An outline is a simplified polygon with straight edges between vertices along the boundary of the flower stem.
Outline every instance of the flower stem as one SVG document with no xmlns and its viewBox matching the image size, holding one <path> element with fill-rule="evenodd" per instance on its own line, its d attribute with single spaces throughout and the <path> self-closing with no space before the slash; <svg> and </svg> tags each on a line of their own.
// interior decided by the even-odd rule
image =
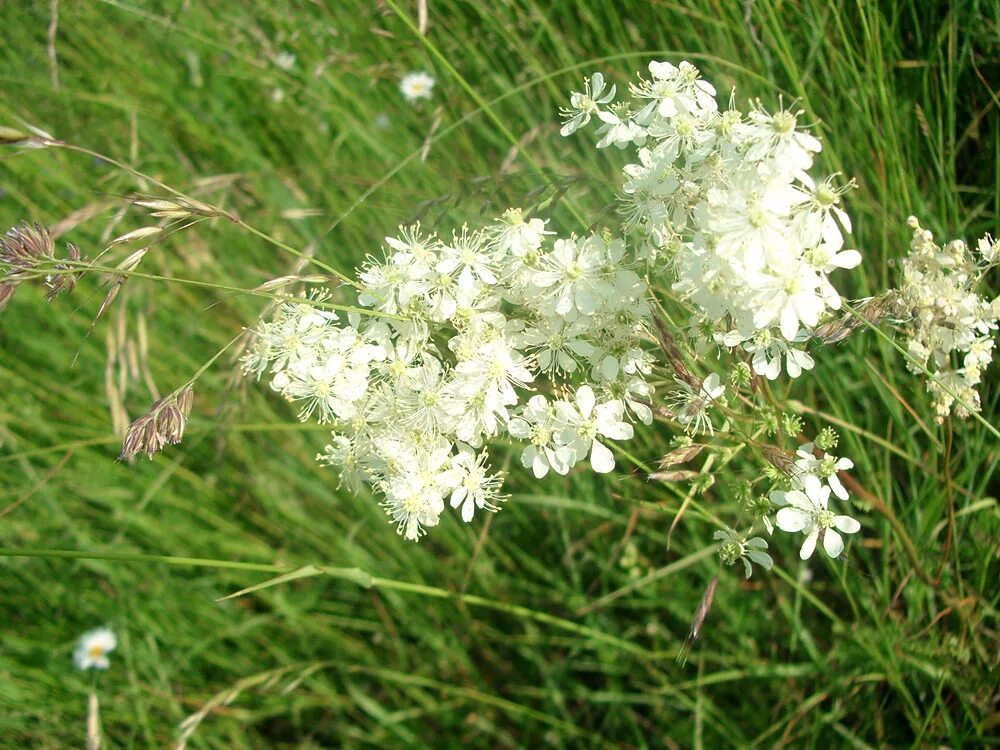
<svg viewBox="0 0 1000 750">
<path fill-rule="evenodd" d="M 96 691 L 92 690 L 88 693 L 87 710 L 86 735 L 86 750 L 100 750 L 101 739 L 100 737 L 99 714 L 99 703 Z"/>
</svg>

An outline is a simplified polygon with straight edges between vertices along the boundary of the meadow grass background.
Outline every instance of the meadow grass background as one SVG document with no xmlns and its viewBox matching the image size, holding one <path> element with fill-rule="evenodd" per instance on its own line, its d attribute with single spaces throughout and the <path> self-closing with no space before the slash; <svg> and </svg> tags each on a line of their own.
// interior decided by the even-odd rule
<svg viewBox="0 0 1000 750">
<path fill-rule="evenodd" d="M 885 503 L 899 523 L 860 507 L 863 529 L 841 560 L 800 563 L 792 537 L 774 539 L 775 572 L 745 582 L 737 570 L 724 570 L 702 637 L 684 666 L 674 661 L 702 592 L 717 570 L 707 513 L 734 513 L 733 482 L 758 468 L 735 461 L 684 515 L 667 549 L 667 533 L 687 489 L 646 482 L 642 468 L 622 458 L 613 477 L 580 473 L 530 482 L 509 458 L 511 501 L 489 524 L 445 521 L 417 545 L 399 539 L 372 498 L 337 491 L 335 475 L 314 463 L 326 436 L 221 358 L 199 381 L 188 437 L 153 460 L 121 465 L 109 410 L 109 382 L 131 418 L 176 387 L 261 313 L 268 300 L 181 283 L 182 278 L 248 289 L 292 270 L 297 259 L 221 220 L 202 224 L 153 248 L 142 269 L 174 281 L 129 280 L 109 313 L 86 335 L 104 293 L 92 280 L 52 304 L 23 287 L 0 321 L 0 749 L 81 747 L 89 676 L 73 670 L 69 655 L 78 633 L 103 623 L 115 628 L 121 643 L 98 686 L 107 748 L 171 747 L 181 721 L 235 686 L 241 694 L 209 710 L 189 748 L 452 747 L 983 747 L 997 744 L 998 445 L 976 421 L 936 427 L 922 386 L 887 342 L 867 333 L 819 353 L 816 371 L 778 392 L 805 407 L 806 434 L 834 423 L 860 483 Z M 909 238 L 904 219 L 914 213 L 942 239 L 997 231 L 1000 202 L 1000 13 L 996 2 L 656 2 L 432 2 L 425 44 L 387 3 L 61 2 L 56 35 L 57 89 L 48 49 L 51 3 L 0 1 L 0 124 L 30 123 L 218 203 L 281 240 L 347 272 L 400 223 L 417 217 L 444 230 L 522 204 L 546 203 L 563 230 L 582 230 L 570 209 L 607 221 L 624 155 L 594 150 L 587 135 L 559 139 L 557 109 L 583 75 L 599 68 L 620 87 L 651 59 L 691 59 L 722 92 L 738 86 L 738 99 L 797 100 L 824 141 L 821 167 L 858 179 L 848 204 L 865 263 L 836 281 L 853 297 L 890 286 Z M 99 159 L 51 150 L 4 154 L 0 164 L 0 227 L 27 219 L 57 225 L 92 258 L 110 237 L 143 224 L 139 215 L 116 216 L 123 194 L 154 189 Z M 309 564 L 362 569 L 377 585 L 321 574 L 218 603 L 217 598 Z M 427 69 L 439 79 L 433 102 L 411 108 L 397 93 L 401 73 Z M 668 449 L 670 428 L 641 429 L 628 451 L 647 466 Z M 257 563 L 259 570 L 154 562 L 143 555 Z M 983 415 L 996 424 L 995 366 L 983 386 Z M 83 551 L 79 558 L 7 555 L 38 549 Z M 274 63 L 282 51 L 297 58 L 288 71 Z"/>
</svg>

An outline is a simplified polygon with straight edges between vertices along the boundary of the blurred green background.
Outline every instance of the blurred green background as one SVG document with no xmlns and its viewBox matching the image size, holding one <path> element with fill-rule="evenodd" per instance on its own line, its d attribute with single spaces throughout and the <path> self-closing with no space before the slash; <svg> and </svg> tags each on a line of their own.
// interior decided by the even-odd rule
<svg viewBox="0 0 1000 750">
<path fill-rule="evenodd" d="M 886 343 L 868 333 L 819 353 L 816 372 L 778 390 L 806 407 L 807 433 L 833 423 L 860 482 L 898 516 L 897 528 L 862 507 L 862 537 L 840 561 L 799 562 L 795 539 L 775 538 L 776 572 L 744 582 L 738 570 L 724 570 L 704 632 L 685 666 L 674 660 L 705 587 L 720 566 L 705 550 L 715 529 L 702 508 L 726 517 L 737 509 L 734 482 L 757 468 L 734 461 L 666 538 L 687 489 L 654 484 L 626 460 L 610 478 L 580 473 L 531 481 L 508 456 L 512 499 L 489 523 L 446 520 L 417 546 L 399 539 L 373 498 L 337 491 L 336 475 L 314 463 L 327 435 L 221 358 L 199 381 L 188 437 L 153 460 L 119 464 L 115 421 L 144 414 L 155 397 L 177 388 L 265 309 L 268 300 L 183 281 L 250 288 L 294 270 L 296 258 L 222 220 L 202 223 L 153 247 L 141 269 L 168 281 L 131 280 L 87 336 L 105 292 L 93 278 L 52 304 L 25 286 L 0 317 L 0 548 L 87 551 L 118 558 L 0 557 L 0 748 L 82 747 L 88 676 L 71 667 L 72 642 L 85 629 L 108 623 L 121 638 L 110 669 L 97 680 L 106 748 L 172 747 L 184 718 L 209 705 L 190 748 L 462 747 L 984 747 L 997 737 L 997 444 L 973 421 L 937 427 L 921 384 Z M 996 2 L 606 2 L 430 2 L 424 41 L 399 14 L 416 21 L 416 5 L 381 2 L 0 2 L 0 125 L 31 124 L 230 210 L 276 238 L 348 273 L 400 223 L 418 218 L 442 230 L 496 216 L 509 205 L 543 205 L 562 231 L 581 230 L 570 208 L 609 223 L 623 153 L 594 151 L 587 135 L 559 138 L 557 110 L 583 76 L 599 69 L 621 88 L 652 59 L 691 60 L 723 93 L 735 86 L 737 103 L 795 101 L 824 142 L 820 170 L 858 179 L 847 204 L 865 264 L 837 281 L 847 295 L 862 296 L 895 284 L 894 260 L 906 252 L 910 213 L 944 239 L 997 231 L 1000 202 L 1000 11 Z M 110 238 L 146 223 L 120 197 L 156 188 L 100 159 L 58 150 L 8 150 L 0 158 L 0 227 L 38 220 L 95 258 Z M 338 577 L 311 576 L 220 603 L 217 598 L 307 564 L 359 568 L 383 582 L 369 589 Z M 411 107 L 398 95 L 398 79 L 410 70 L 428 70 L 438 79 L 433 100 Z M 641 429 L 629 452 L 650 465 L 669 448 L 670 429 Z M 260 571 L 153 562 L 143 555 L 257 563 Z M 996 425 L 998 390 L 991 369 L 983 386 L 983 414 Z"/>
</svg>

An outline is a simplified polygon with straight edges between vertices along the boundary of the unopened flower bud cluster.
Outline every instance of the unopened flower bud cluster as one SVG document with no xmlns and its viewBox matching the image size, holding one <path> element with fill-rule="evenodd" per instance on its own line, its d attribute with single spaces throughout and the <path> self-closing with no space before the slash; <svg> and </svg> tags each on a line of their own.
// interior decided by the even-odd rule
<svg viewBox="0 0 1000 750">
<path fill-rule="evenodd" d="M 521 462 L 539 478 L 551 471 L 563 474 L 587 458 L 595 472 L 610 472 L 616 464 L 608 442 L 632 438 L 634 421 L 651 422 L 649 374 L 653 358 L 640 346 L 650 315 L 645 284 L 634 270 L 623 242 L 601 234 L 555 239 L 542 220 L 512 209 L 490 226 L 476 231 L 465 227 L 448 239 L 423 234 L 415 226 L 385 240 L 385 258 L 371 258 L 359 271 L 359 302 L 375 314 L 340 316 L 327 305 L 324 291 L 282 305 L 275 318 L 256 329 L 256 345 L 244 361 L 245 372 L 268 376 L 272 388 L 301 407 L 300 417 L 333 424 L 333 438 L 320 460 L 337 468 L 348 485 L 371 484 L 381 494 L 383 507 L 405 537 L 413 540 L 437 524 L 448 503 L 470 522 L 477 510 L 494 511 L 501 500 L 501 478 L 489 469 L 487 443 L 512 440 L 522 442 Z"/>
<path fill-rule="evenodd" d="M 903 280 L 900 292 L 912 318 L 906 325 L 907 349 L 917 363 L 907 362 L 911 371 L 920 374 L 926 368 L 933 377 L 927 380 L 927 387 L 933 398 L 937 421 L 942 422 L 953 410 L 961 419 L 980 409 L 980 396 L 977 389 L 985 369 L 992 359 L 994 344 L 992 336 L 1000 320 L 1000 298 L 989 301 L 978 294 L 976 288 L 986 272 L 1000 261 L 1000 243 L 987 236 L 981 239 L 974 252 L 961 240 L 954 240 L 942 246 L 936 243 L 931 232 L 922 228 L 915 217 L 908 220 L 913 232 L 909 255 L 902 262 Z"/>
<path fill-rule="evenodd" d="M 625 166 L 621 198 L 622 226 L 638 255 L 649 263 L 670 266 L 675 277 L 674 290 L 695 304 L 699 314 L 692 329 L 700 339 L 749 352 L 755 373 L 774 380 L 783 368 L 792 378 L 814 365 L 803 344 L 828 312 L 841 308 L 841 297 L 827 277 L 834 271 L 858 266 L 861 254 L 844 248 L 843 232 L 852 230 L 850 220 L 840 204 L 844 189 L 835 187 L 831 178 L 819 181 L 808 175 L 821 142 L 798 127 L 799 112 L 783 108 L 770 114 L 757 102 L 748 113 L 719 109 L 715 88 L 689 63 L 650 62 L 649 77 L 630 85 L 631 100 L 615 103 L 615 86 L 608 87 L 601 73 L 595 73 L 571 99 L 561 134 L 568 135 L 594 119 L 600 122 L 597 147 L 635 148 L 638 161 Z"/>
</svg>

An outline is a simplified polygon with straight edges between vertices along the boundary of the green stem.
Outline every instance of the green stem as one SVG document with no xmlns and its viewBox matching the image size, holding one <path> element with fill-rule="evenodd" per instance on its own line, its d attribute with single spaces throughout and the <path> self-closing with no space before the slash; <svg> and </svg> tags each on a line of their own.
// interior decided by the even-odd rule
<svg viewBox="0 0 1000 750">
<path fill-rule="evenodd" d="M 260 238 L 293 255 L 316 265 L 334 275 L 345 283 L 358 289 L 362 288 L 357 282 L 335 268 L 280 241 L 246 223 L 244 220 L 237 218 L 235 223 L 243 229 Z"/>
<path fill-rule="evenodd" d="M 559 617 L 518 605 L 422 584 L 371 576 L 357 569 L 347 569 L 328 566 L 311 566 L 308 575 L 320 575 L 328 572 L 336 577 L 352 581 L 364 587 L 417 594 L 433 598 L 457 601 L 467 605 L 481 607 L 529 619 L 604 643 L 645 659 L 656 658 L 657 654 L 636 644 Z M 0 548 L 0 557 L 19 557 L 104 560 L 125 562 L 158 563 L 171 565 L 251 571 L 278 574 L 288 574 L 305 569 L 290 566 L 211 559 L 112 552 L 47 549 L 22 549 Z"/>
<path fill-rule="evenodd" d="M 245 570 L 272 573 L 287 572 L 291 568 L 276 565 L 212 559 L 97 551 L 64 550 L 43 548 L 26 549 L 0 548 L 0 557 L 19 557 L 102 560 L 128 562 L 159 563 L 170 565 Z"/>
<path fill-rule="evenodd" d="M 133 277 L 161 282 L 181 284 L 191 286 L 266 298 L 277 301 L 287 301 L 291 297 L 255 289 L 250 289 L 194 279 L 178 277 L 169 277 L 132 270 L 123 270 L 108 266 L 100 266 L 84 262 L 60 261 L 60 264 L 69 268 L 46 270 L 45 275 L 73 274 L 82 271 L 90 271 L 125 277 Z M 322 309 L 340 310 L 369 316 L 405 320 L 404 316 L 348 305 L 343 305 L 322 301 L 301 299 L 301 301 Z"/>
<path fill-rule="evenodd" d="M 248 224 L 243 220 L 211 204 L 206 204 L 131 166 L 106 155 L 78 145 L 56 140 L 46 140 L 45 145 L 87 155 L 104 161 L 143 180 L 147 180 L 161 189 L 177 197 L 206 205 L 218 212 L 220 217 L 227 218 L 241 228 L 299 258 L 315 265 L 336 276 L 349 285 L 357 287 L 357 283 L 335 268 L 317 259 L 278 240 Z"/>
</svg>

